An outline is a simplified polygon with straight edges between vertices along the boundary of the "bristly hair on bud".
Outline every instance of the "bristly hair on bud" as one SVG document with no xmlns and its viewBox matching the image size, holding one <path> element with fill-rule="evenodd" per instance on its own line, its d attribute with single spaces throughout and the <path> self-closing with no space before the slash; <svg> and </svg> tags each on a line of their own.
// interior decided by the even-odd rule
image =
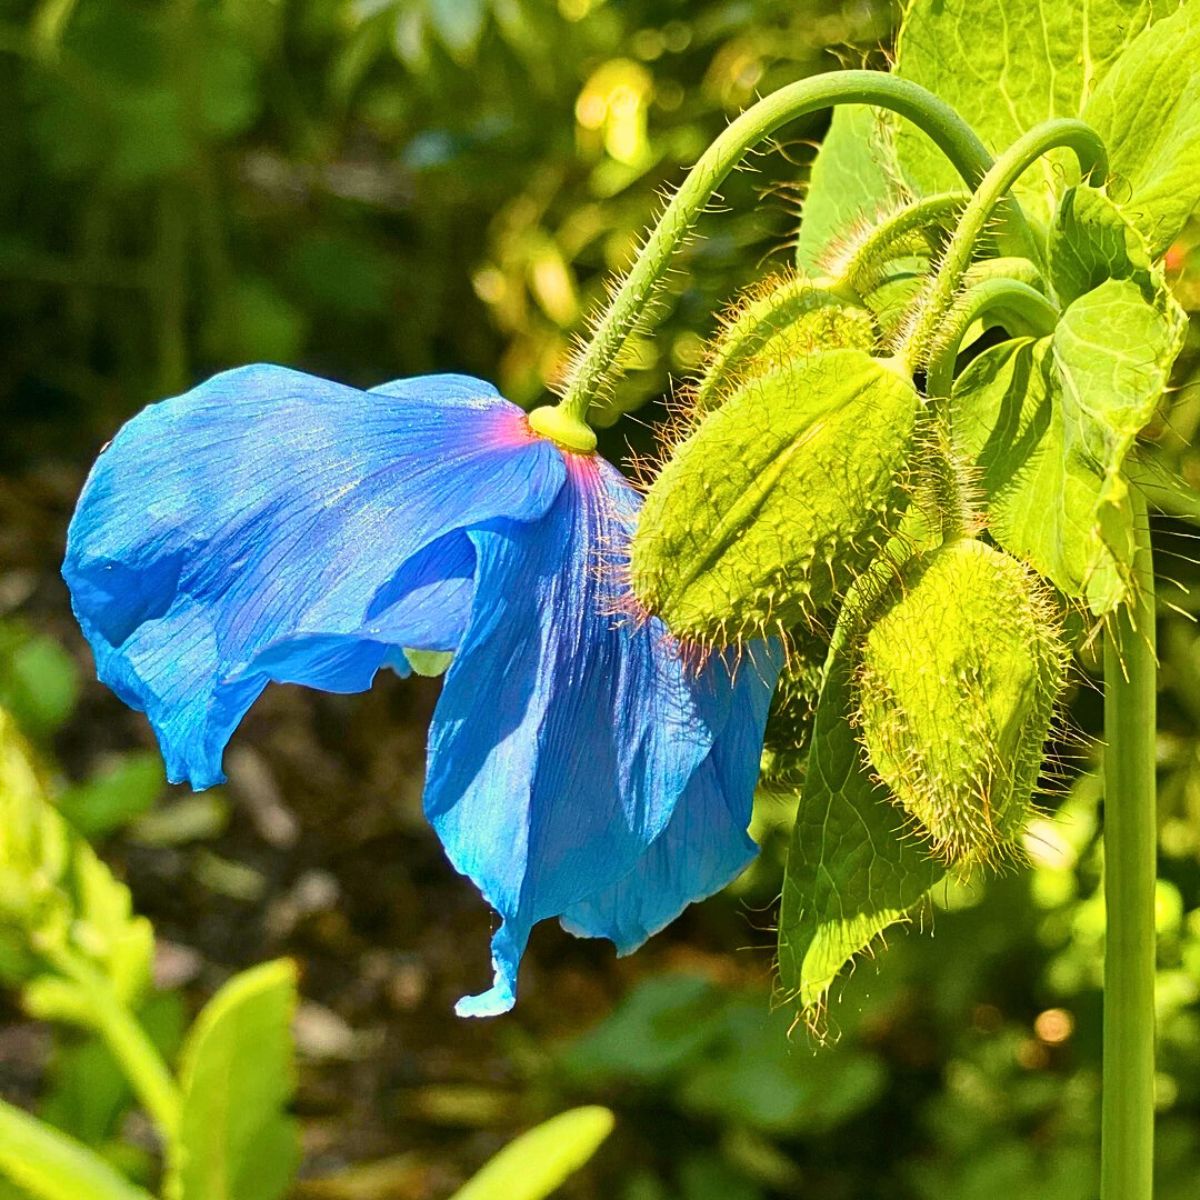
<svg viewBox="0 0 1200 1200">
<path fill-rule="evenodd" d="M 872 316 L 853 292 L 833 278 L 811 279 L 792 271 L 767 278 L 744 291 L 720 319 L 721 330 L 709 347 L 701 373 L 689 390 L 695 419 L 717 407 L 747 381 L 779 369 L 798 358 L 828 349 L 853 348 L 871 351 L 878 336 Z"/>
<path fill-rule="evenodd" d="M 907 465 L 913 446 L 921 399 L 901 367 L 852 348 L 804 357 L 743 384 L 720 407 L 705 415 L 674 451 L 650 489 L 632 542 L 630 580 L 637 603 L 648 613 L 659 616 L 680 641 L 719 647 L 777 631 L 814 626 L 820 612 L 835 603 L 895 530 L 908 500 Z"/>
<path fill-rule="evenodd" d="M 940 860 L 959 871 L 1022 857 L 1021 835 L 1033 811 L 1033 800 L 1057 701 L 1063 687 L 1069 657 L 1057 608 L 1048 590 L 1023 563 L 981 541 L 963 536 L 914 559 L 881 600 L 861 643 L 856 682 L 856 719 L 863 748 L 872 768 Z"/>
</svg>

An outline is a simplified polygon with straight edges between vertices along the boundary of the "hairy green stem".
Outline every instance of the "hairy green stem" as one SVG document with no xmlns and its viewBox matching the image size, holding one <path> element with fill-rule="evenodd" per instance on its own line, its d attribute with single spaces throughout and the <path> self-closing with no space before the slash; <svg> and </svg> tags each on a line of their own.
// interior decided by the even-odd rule
<svg viewBox="0 0 1200 1200">
<path fill-rule="evenodd" d="M 1022 327 L 1009 332 L 1027 332 L 1035 336 L 1043 336 L 1052 332 L 1058 320 L 1058 310 L 1044 295 L 1022 280 L 1002 277 L 987 279 L 973 285 L 960 295 L 939 331 L 939 340 L 928 356 L 926 395 L 942 399 L 950 395 L 955 364 L 964 336 L 975 322 L 989 315 L 1004 323 Z"/>
<path fill-rule="evenodd" d="M 673 256 L 723 180 L 750 149 L 793 119 L 842 103 L 870 104 L 893 111 L 919 125 L 943 150 L 969 186 L 974 187 L 988 174 L 992 159 L 975 133 L 950 106 L 923 88 L 892 75 L 874 71 L 844 71 L 818 76 L 780 88 L 740 115 L 706 150 L 667 206 L 571 370 L 559 405 L 560 421 L 584 427 L 588 408 L 619 368 L 619 355 L 630 333 L 644 318 L 647 304 Z M 1021 217 L 1013 216 L 1010 223 L 1020 223 L 1012 235 L 1028 246 L 1032 238 Z M 535 410 L 534 427 L 545 419 L 536 415 L 547 410 Z"/>
<path fill-rule="evenodd" d="M 1155 889 L 1157 836 L 1155 759 L 1156 717 L 1155 587 L 1146 502 L 1137 489 L 1131 489 L 1136 544 L 1133 597 L 1111 619 L 1105 637 L 1105 718 L 1104 887 L 1107 918 L 1105 951 L 1101 1179 L 1101 1200 L 1152 1200 L 1153 1176 L 1154 1088 Z"/>
<path fill-rule="evenodd" d="M 925 298 L 901 356 L 914 365 L 922 364 L 937 338 L 939 327 L 953 303 L 966 271 L 997 208 L 1023 173 L 1043 155 L 1056 148 L 1067 147 L 1075 153 L 1083 176 L 1107 174 L 1107 151 L 1098 134 L 1087 124 L 1077 119 L 1061 118 L 1043 122 L 1021 136 L 999 157 L 979 186 L 964 212 Z"/>
<path fill-rule="evenodd" d="M 859 244 L 853 246 L 841 265 L 839 274 L 853 289 L 861 294 L 873 290 L 877 285 L 882 263 L 892 256 L 897 245 L 915 233 L 924 234 L 927 241 L 931 228 L 946 229 L 969 202 L 970 192 L 956 191 L 934 195 L 909 204 L 871 229 Z"/>
</svg>

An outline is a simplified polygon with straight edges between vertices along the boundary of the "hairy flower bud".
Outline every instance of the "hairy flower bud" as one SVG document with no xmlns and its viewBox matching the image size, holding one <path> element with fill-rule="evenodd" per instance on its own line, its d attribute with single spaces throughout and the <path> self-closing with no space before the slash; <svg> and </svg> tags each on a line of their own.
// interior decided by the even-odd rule
<svg viewBox="0 0 1200 1200">
<path fill-rule="evenodd" d="M 943 862 L 964 868 L 1018 854 L 1020 835 L 1028 819 L 1056 701 L 1063 684 L 1067 655 L 1053 603 L 1033 574 L 1019 561 L 976 540 L 963 538 L 915 561 L 888 591 L 863 641 L 856 687 L 861 739 L 873 768 L 901 806 L 918 823 Z"/>
<path fill-rule="evenodd" d="M 706 416 L 674 451 L 651 488 L 632 543 L 630 569 L 633 592 L 644 611 L 660 616 L 677 637 L 714 646 L 807 624 L 846 589 L 894 529 L 907 500 L 905 474 L 921 402 L 908 376 L 900 368 L 857 349 L 812 354 L 743 384 L 718 408 Z"/>
<path fill-rule="evenodd" d="M 723 328 L 711 348 L 691 398 L 697 415 L 716 408 L 746 381 L 781 368 L 800 357 L 824 350 L 842 348 L 873 349 L 877 332 L 871 315 L 850 289 L 829 278 L 811 279 L 792 274 L 769 279 L 746 292 L 723 318 Z"/>
</svg>

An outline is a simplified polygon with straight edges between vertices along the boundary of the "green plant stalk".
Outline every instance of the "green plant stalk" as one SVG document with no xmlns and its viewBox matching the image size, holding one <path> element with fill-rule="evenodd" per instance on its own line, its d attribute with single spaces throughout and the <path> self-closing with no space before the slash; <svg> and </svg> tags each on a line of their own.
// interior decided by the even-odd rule
<svg viewBox="0 0 1200 1200">
<path fill-rule="evenodd" d="M 1114 615 L 1105 634 L 1105 721 L 1104 886 L 1107 917 L 1105 953 L 1101 1173 L 1101 1200 L 1151 1200 L 1153 1185 L 1154 1088 L 1155 891 L 1157 834 L 1155 761 L 1156 717 L 1155 589 L 1146 502 L 1137 489 L 1131 489 L 1136 546 L 1134 568 L 1136 585 L 1131 600 Z"/>
<path fill-rule="evenodd" d="M 976 190 L 965 210 L 919 310 L 900 357 L 915 365 L 922 365 L 931 348 L 936 345 L 940 325 L 951 307 L 966 272 L 996 210 L 1020 176 L 1043 155 L 1056 148 L 1068 147 L 1076 154 L 1083 177 L 1107 174 L 1107 151 L 1099 135 L 1084 122 L 1070 117 L 1043 121 L 1016 140 L 996 161 Z M 1027 256 L 1036 261 L 1041 257 L 1036 253 Z"/>
<path fill-rule="evenodd" d="M 60 951 L 47 955 L 53 965 L 78 986 L 88 1000 L 87 1019 L 103 1039 L 120 1066 L 135 1094 L 155 1125 L 169 1150 L 176 1140 L 180 1120 L 181 1100 L 178 1087 L 163 1058 L 131 1011 L 120 1000 L 107 980 L 88 963 L 69 951 Z"/>
<path fill-rule="evenodd" d="M 934 244 L 929 235 L 933 228 L 945 230 L 953 224 L 951 218 L 958 216 L 970 200 L 971 192 L 955 191 L 935 195 L 909 204 L 871 229 L 858 244 L 853 246 L 840 264 L 840 275 L 857 293 L 866 294 L 878 285 L 882 261 L 886 261 L 895 247 L 916 232 L 922 233 L 932 248 Z"/>
<path fill-rule="evenodd" d="M 950 395 L 955 364 L 964 336 L 976 321 L 989 314 L 994 314 L 1014 323 L 1020 322 L 1024 330 L 1036 336 L 1045 336 L 1053 331 L 1059 316 L 1058 310 L 1047 298 L 1027 283 L 1013 278 L 994 278 L 984 280 L 967 289 L 958 299 L 943 323 L 937 347 L 930 353 L 927 370 L 926 393 L 930 398 L 945 398 Z"/>
<path fill-rule="evenodd" d="M 794 119 L 839 104 L 870 104 L 896 112 L 921 127 L 946 154 L 967 184 L 973 188 L 990 175 L 991 157 L 976 134 L 950 106 L 920 86 L 878 71 L 843 71 L 814 77 L 783 87 L 742 113 L 706 150 L 665 209 L 572 368 L 558 406 L 557 424 L 585 425 L 588 408 L 620 368 L 619 356 L 629 334 L 644 320 L 648 302 L 673 256 L 722 182 L 751 148 Z M 1020 242 L 1020 252 L 1037 256 L 1030 232 L 1014 203 L 1008 214 L 1008 241 Z"/>
</svg>

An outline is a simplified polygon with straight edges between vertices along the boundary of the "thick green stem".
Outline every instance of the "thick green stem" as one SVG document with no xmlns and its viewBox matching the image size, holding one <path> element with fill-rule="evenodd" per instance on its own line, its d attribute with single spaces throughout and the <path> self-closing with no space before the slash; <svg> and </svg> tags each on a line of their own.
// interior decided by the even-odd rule
<svg viewBox="0 0 1200 1200">
<path fill-rule="evenodd" d="M 1153 1177 L 1154 1087 L 1155 893 L 1157 832 L 1155 762 L 1156 714 L 1155 587 L 1145 499 L 1135 489 L 1131 491 L 1136 538 L 1134 596 L 1111 618 L 1105 640 L 1105 719 L 1104 886 L 1107 917 L 1104 977 L 1104 1005 L 1101 1200 L 1151 1200 Z"/>
<path fill-rule="evenodd" d="M 589 406 L 600 394 L 606 382 L 619 371 L 619 355 L 631 331 L 645 318 L 647 304 L 673 256 L 723 180 L 751 148 L 794 119 L 842 103 L 870 104 L 893 111 L 919 125 L 942 149 L 971 188 L 987 176 L 992 160 L 974 131 L 948 105 L 918 85 L 889 74 L 872 71 L 842 71 L 814 77 L 783 87 L 744 112 L 709 146 L 672 199 L 596 327 L 593 335 L 572 368 L 558 408 L 564 418 L 583 426 Z M 1009 223 L 1020 223 L 1013 235 L 1022 240 L 1022 253 L 1032 240 L 1022 218 L 1012 215 Z"/>
<path fill-rule="evenodd" d="M 1058 320 L 1058 310 L 1047 298 L 1026 282 L 1011 278 L 995 278 L 982 281 L 968 288 L 958 299 L 943 323 L 937 345 L 930 353 L 927 370 L 926 392 L 929 397 L 945 398 L 950 395 L 955 364 L 964 336 L 975 322 L 989 315 L 1009 325 L 1021 325 L 1020 329 L 1009 332 L 1027 332 L 1035 336 L 1043 336 L 1052 332 Z"/>
<path fill-rule="evenodd" d="M 964 276 L 999 205 L 1022 174 L 1043 155 L 1056 148 L 1067 147 L 1076 153 L 1083 177 L 1096 173 L 1102 176 L 1107 173 L 1107 153 L 1100 136 L 1081 120 L 1063 118 L 1045 121 L 1024 134 L 999 157 L 979 186 L 964 212 L 921 307 L 920 314 L 900 356 L 916 365 L 921 364 L 936 341 L 940 324 L 953 303 Z M 1039 255 L 1028 255 L 1036 261 Z"/>
</svg>

